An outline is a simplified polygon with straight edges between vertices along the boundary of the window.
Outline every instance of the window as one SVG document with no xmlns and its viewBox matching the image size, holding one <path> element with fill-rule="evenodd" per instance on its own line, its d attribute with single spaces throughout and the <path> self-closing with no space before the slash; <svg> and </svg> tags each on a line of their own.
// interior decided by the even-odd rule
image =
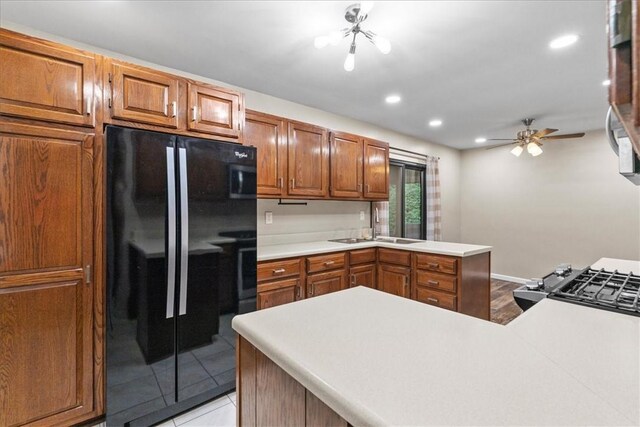
<svg viewBox="0 0 640 427">
<path fill-rule="evenodd" d="M 392 160 L 390 164 L 389 187 L 389 236 L 421 239 L 425 239 L 426 234 L 425 219 L 425 207 L 424 186 L 426 166 Z"/>
</svg>

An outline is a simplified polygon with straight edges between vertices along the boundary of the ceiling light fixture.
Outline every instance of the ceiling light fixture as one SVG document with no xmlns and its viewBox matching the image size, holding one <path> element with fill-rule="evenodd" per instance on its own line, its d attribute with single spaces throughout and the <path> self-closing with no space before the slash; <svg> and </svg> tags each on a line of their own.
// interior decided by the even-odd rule
<svg viewBox="0 0 640 427">
<path fill-rule="evenodd" d="M 436 119 L 429 121 L 429 126 L 434 127 L 438 127 L 442 125 L 442 120 Z"/>
<path fill-rule="evenodd" d="M 543 150 L 541 148 L 538 144 L 538 143 L 531 141 L 533 142 L 528 143 L 527 145 L 527 149 L 528 153 L 535 157 L 541 154 L 542 154 Z"/>
<path fill-rule="evenodd" d="M 398 95 L 390 95 L 385 98 L 385 102 L 389 104 L 395 104 L 400 102 L 401 101 L 401 97 Z"/>
<path fill-rule="evenodd" d="M 553 49 L 559 49 L 567 47 L 577 42 L 579 37 L 574 34 L 569 34 L 554 39 L 549 43 L 549 47 Z"/>
<path fill-rule="evenodd" d="M 356 38 L 358 34 L 363 34 L 365 38 L 378 48 L 381 53 L 388 54 L 391 49 L 391 45 L 389 41 L 371 31 L 366 31 L 361 28 L 361 24 L 367 19 L 369 13 L 373 7 L 374 2 L 368 1 L 353 4 L 346 9 L 345 18 L 351 25 L 339 31 L 335 31 L 330 34 L 316 37 L 314 41 L 314 46 L 319 49 L 323 48 L 330 44 L 337 45 L 341 39 L 345 38 L 353 34 L 349 51 L 344 63 L 344 69 L 350 73 L 355 67 Z"/>
<path fill-rule="evenodd" d="M 519 157 L 522 153 L 524 151 L 522 145 L 517 145 L 510 151 L 514 156 Z"/>
<path fill-rule="evenodd" d="M 487 141 L 488 140 L 484 137 L 478 137 L 480 138 L 476 138 L 475 141 L 477 143 L 483 143 Z"/>
<path fill-rule="evenodd" d="M 607 79 L 603 81 L 602 84 L 604 86 L 610 86 L 611 82 L 611 80 L 609 79 Z"/>
</svg>

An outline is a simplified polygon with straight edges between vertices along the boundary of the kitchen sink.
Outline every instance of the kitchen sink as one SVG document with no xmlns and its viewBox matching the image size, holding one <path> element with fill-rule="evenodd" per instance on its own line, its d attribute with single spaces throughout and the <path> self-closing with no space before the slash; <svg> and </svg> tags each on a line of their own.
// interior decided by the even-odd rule
<svg viewBox="0 0 640 427">
<path fill-rule="evenodd" d="M 408 244 L 419 243 L 422 241 L 418 240 L 414 240 L 398 238 L 390 237 L 378 237 L 374 240 L 376 241 L 388 243 L 403 244 Z"/>
<path fill-rule="evenodd" d="M 370 240 L 358 238 L 342 238 L 338 239 L 332 239 L 328 241 L 333 242 L 337 242 L 341 243 L 352 244 L 370 241 Z"/>
</svg>

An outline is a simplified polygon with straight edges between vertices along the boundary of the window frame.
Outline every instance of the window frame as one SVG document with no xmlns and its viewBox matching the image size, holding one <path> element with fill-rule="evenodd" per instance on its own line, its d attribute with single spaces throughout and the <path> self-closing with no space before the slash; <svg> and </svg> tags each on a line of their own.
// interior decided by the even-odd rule
<svg viewBox="0 0 640 427">
<path fill-rule="evenodd" d="M 426 165 L 418 163 L 408 162 L 395 159 L 389 159 L 390 166 L 401 167 L 401 225 L 400 223 L 401 236 L 393 236 L 396 237 L 406 238 L 405 220 L 406 204 L 405 196 L 406 176 L 406 169 L 417 171 L 420 173 L 421 199 L 420 203 L 421 213 L 420 236 L 421 241 L 426 239 L 426 231 L 427 227 L 426 220 L 426 197 L 425 193 L 426 177 Z M 389 185 L 391 185 L 391 180 L 389 180 Z M 389 205 L 391 204 L 389 200 Z"/>
</svg>

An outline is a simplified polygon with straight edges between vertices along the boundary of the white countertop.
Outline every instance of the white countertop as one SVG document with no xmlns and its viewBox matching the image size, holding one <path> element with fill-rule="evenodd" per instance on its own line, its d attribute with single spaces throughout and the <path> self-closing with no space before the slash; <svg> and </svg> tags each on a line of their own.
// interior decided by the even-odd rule
<svg viewBox="0 0 640 427">
<path fill-rule="evenodd" d="M 438 254 L 462 257 L 474 255 L 490 251 L 493 247 L 489 246 L 433 241 L 419 241 L 418 243 L 404 244 L 400 244 L 376 241 L 370 241 L 358 243 L 348 244 L 338 242 L 322 241 L 311 242 L 258 246 L 257 251 L 257 260 L 261 261 L 323 253 L 354 250 L 375 247 L 380 247 L 412 251 L 433 253 Z"/>
<path fill-rule="evenodd" d="M 627 273 L 632 272 L 636 275 L 640 275 L 640 261 L 628 260 L 615 259 L 609 258 L 602 258 L 597 261 L 591 265 L 591 268 L 597 270 L 604 269 L 608 271 L 612 271 L 617 270 L 621 273 Z"/>
<path fill-rule="evenodd" d="M 544 300 L 510 326 L 502 326 L 363 287 L 359 287 L 234 317 L 233 328 L 298 381 L 353 425 L 638 425 L 639 383 L 638 379 L 640 318 L 581 307 L 558 301 Z"/>
</svg>

